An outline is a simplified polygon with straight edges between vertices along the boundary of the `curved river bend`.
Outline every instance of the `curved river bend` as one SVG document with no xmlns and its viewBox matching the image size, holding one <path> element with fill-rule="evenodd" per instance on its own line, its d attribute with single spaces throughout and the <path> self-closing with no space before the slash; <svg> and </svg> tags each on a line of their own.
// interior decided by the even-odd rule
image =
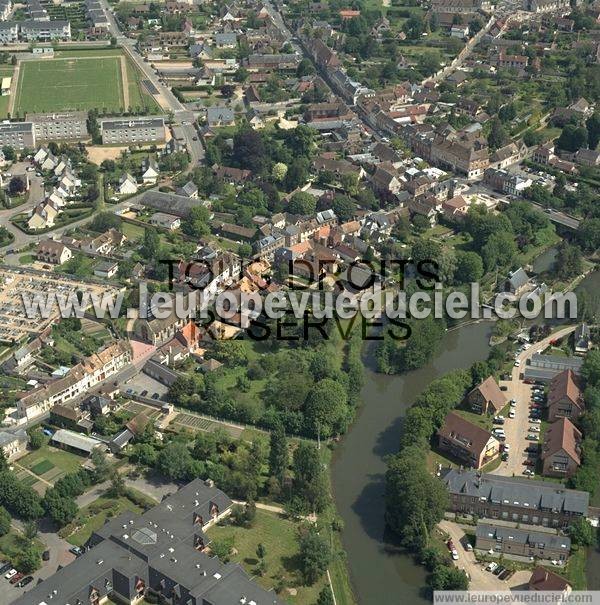
<svg viewBox="0 0 600 605">
<path fill-rule="evenodd" d="M 398 603 L 423 604 L 430 602 L 423 597 L 422 590 L 425 584 L 425 570 L 390 541 L 384 531 L 384 477 L 386 469 L 384 457 L 397 452 L 404 412 L 432 380 L 454 369 L 470 367 L 474 362 L 486 359 L 489 351 L 488 343 L 493 323 L 482 323 L 465 326 L 447 333 L 436 358 L 424 368 L 402 375 L 388 376 L 375 373 L 370 366 L 366 368 L 366 380 L 361 394 L 363 403 L 351 430 L 344 438 L 334 454 L 332 466 L 332 485 L 337 508 L 345 523 L 342 539 L 348 555 L 348 564 L 356 596 L 360 605 L 394 605 Z M 590 589 L 600 589 L 600 550 L 590 549 L 587 565 L 588 585 Z M 580 285 L 595 297 L 600 290 L 600 271 L 595 271 L 587 276 Z M 367 355 L 367 364 L 373 364 L 372 356 Z"/>
<path fill-rule="evenodd" d="M 425 581 L 425 571 L 409 556 L 399 551 L 384 535 L 384 477 L 386 468 L 384 457 L 397 452 L 402 421 L 405 411 L 432 380 L 454 369 L 467 368 L 477 361 L 486 359 L 489 351 L 488 342 L 492 327 L 490 322 L 469 325 L 447 333 L 436 358 L 424 368 L 404 374 L 392 376 L 377 374 L 368 366 L 362 393 L 363 403 L 352 428 L 334 453 L 332 468 L 332 485 L 337 508 L 345 523 L 342 539 L 348 555 L 348 563 L 354 589 L 360 605 L 390 605 L 398 603 L 430 603 L 421 594 Z M 373 362 L 369 355 L 367 363 Z"/>
</svg>

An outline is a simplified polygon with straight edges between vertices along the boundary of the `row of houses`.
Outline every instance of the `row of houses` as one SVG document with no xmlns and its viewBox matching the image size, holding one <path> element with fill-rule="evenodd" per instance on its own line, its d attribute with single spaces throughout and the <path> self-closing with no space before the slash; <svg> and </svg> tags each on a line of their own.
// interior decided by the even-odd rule
<svg viewBox="0 0 600 605">
<path fill-rule="evenodd" d="M 71 40 L 71 26 L 69 21 L 55 20 L 30 20 L 21 22 L 13 21 L 4 21 L 0 22 L 0 42 L 4 44 L 16 43 L 20 41 L 29 42 L 63 40 Z"/>
</svg>

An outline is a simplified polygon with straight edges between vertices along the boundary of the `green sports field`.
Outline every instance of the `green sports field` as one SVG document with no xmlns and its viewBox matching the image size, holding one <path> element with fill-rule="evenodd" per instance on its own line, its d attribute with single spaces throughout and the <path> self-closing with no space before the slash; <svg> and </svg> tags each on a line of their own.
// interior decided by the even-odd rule
<svg viewBox="0 0 600 605">
<path fill-rule="evenodd" d="M 46 60 L 22 61 L 20 67 L 17 94 L 14 110 L 15 115 L 22 116 L 27 112 L 46 112 L 70 110 L 88 110 L 96 108 L 101 111 L 115 112 L 124 111 L 123 82 L 121 57 L 115 56 L 103 57 L 69 57 Z"/>
</svg>

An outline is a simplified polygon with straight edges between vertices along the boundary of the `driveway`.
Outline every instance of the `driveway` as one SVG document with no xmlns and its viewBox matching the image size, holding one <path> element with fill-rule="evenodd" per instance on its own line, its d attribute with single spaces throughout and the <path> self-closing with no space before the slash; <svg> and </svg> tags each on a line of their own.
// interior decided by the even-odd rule
<svg viewBox="0 0 600 605">
<path fill-rule="evenodd" d="M 470 582 L 469 586 L 470 590 L 499 591 L 506 591 L 521 586 L 527 582 L 530 576 L 530 572 L 524 571 L 518 571 L 508 580 L 504 581 L 484 569 L 483 565 L 477 562 L 474 552 L 468 552 L 464 547 L 466 540 L 464 531 L 457 523 L 447 520 L 442 520 L 438 526 L 444 533 L 448 534 L 454 543 L 458 552 L 459 558 L 455 563 L 457 567 L 466 571 L 470 578 Z"/>
<path fill-rule="evenodd" d="M 520 367 L 513 367 L 511 380 L 499 382 L 501 386 L 507 386 L 507 398 L 516 400 L 515 419 L 506 419 L 504 427 L 506 435 L 506 441 L 510 446 L 509 459 L 501 464 L 493 473 L 505 476 L 522 476 L 525 467 L 523 463 L 526 458 L 525 450 L 530 444 L 535 443 L 526 439 L 531 424 L 529 420 L 529 405 L 531 397 L 531 385 L 525 384 L 520 377 L 528 359 L 534 354 L 542 351 L 549 345 L 550 341 L 564 337 L 575 330 L 575 326 L 570 326 L 561 329 L 541 341 L 534 344 L 527 350 L 521 353 L 517 358 L 520 362 Z"/>
</svg>

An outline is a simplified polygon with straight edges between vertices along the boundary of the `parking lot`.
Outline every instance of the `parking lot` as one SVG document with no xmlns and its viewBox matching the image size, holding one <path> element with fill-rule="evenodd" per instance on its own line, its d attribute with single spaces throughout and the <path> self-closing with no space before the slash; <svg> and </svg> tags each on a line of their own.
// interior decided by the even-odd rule
<svg viewBox="0 0 600 605">
<path fill-rule="evenodd" d="M 527 448 L 538 443 L 536 439 L 528 438 L 528 435 L 537 435 L 539 423 L 531 421 L 533 416 L 540 417 L 543 402 L 534 391 L 534 385 L 526 384 L 521 377 L 522 370 L 531 356 L 546 349 L 551 340 L 559 339 L 574 331 L 574 326 L 562 329 L 543 340 L 530 346 L 516 357 L 511 380 L 499 382 L 501 387 L 506 387 L 505 395 L 516 402 L 513 408 L 515 415 L 514 419 L 507 418 L 503 426 L 506 438 L 505 443 L 509 445 L 509 457 L 493 473 L 506 476 L 527 476 L 534 467 L 537 457 L 526 452 Z M 532 399 L 535 394 L 537 400 Z"/>
<path fill-rule="evenodd" d="M 159 382 L 153 378 L 142 372 L 139 373 L 123 385 L 122 390 L 126 394 L 136 394 L 149 399 L 162 399 L 168 392 L 168 387 Z M 157 392 L 158 397 L 154 396 Z M 129 392 L 130 388 L 133 392 Z"/>
<path fill-rule="evenodd" d="M 438 526 L 444 533 L 448 535 L 455 545 L 458 552 L 458 558 L 455 562 L 457 567 L 464 570 L 468 575 L 470 579 L 470 590 L 504 591 L 518 588 L 528 582 L 531 573 L 527 571 L 517 571 L 506 580 L 502 580 L 491 572 L 486 570 L 486 564 L 478 562 L 473 551 L 469 551 L 465 548 L 467 541 L 464 531 L 457 523 L 447 520 L 442 520 Z"/>
</svg>

